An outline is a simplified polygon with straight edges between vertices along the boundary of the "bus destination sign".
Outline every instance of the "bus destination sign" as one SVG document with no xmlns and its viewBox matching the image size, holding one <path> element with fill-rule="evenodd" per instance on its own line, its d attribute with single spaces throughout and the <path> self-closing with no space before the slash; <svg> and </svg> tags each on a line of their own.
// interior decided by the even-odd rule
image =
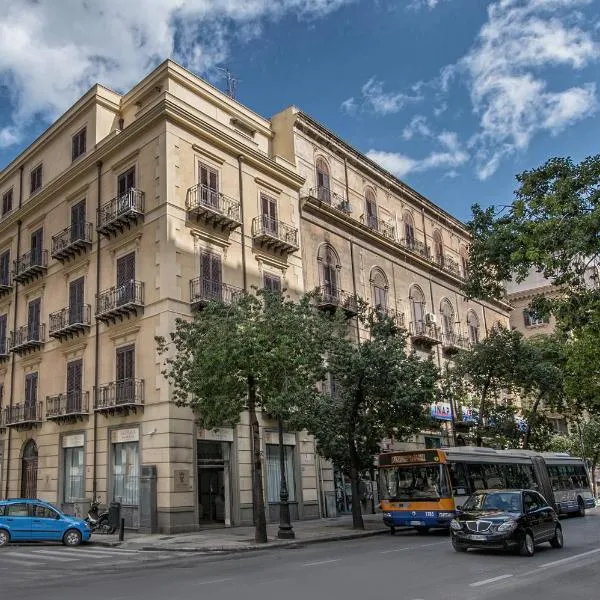
<svg viewBox="0 0 600 600">
<path fill-rule="evenodd" d="M 430 451 L 412 452 L 381 454 L 379 457 L 379 466 L 388 466 L 406 464 L 431 463 L 439 463 L 440 459 L 438 453 L 434 450 Z"/>
</svg>

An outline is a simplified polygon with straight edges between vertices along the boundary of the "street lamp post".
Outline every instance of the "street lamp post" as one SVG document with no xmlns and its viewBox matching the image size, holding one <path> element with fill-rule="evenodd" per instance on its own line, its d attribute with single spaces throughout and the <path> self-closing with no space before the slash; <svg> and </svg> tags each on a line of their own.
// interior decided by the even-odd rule
<svg viewBox="0 0 600 600">
<path fill-rule="evenodd" d="M 278 535 L 278 539 L 295 539 L 295 534 L 291 522 L 289 503 L 289 493 L 287 485 L 285 469 L 285 461 L 283 429 L 283 422 L 281 418 L 278 419 L 279 439 L 280 465 L 280 521 Z"/>
</svg>

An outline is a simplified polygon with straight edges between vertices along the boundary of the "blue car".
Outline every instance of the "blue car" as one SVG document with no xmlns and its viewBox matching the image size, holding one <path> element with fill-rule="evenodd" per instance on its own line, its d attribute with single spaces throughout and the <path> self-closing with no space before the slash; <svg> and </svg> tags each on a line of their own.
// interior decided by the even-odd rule
<svg viewBox="0 0 600 600">
<path fill-rule="evenodd" d="M 59 541 L 68 546 L 77 546 L 83 541 L 89 541 L 91 534 L 91 530 L 87 522 L 67 515 L 51 504 L 42 500 L 30 499 L 11 499 L 0 502 L 0 547 L 4 546 L 11 542 L 30 541 Z"/>
</svg>

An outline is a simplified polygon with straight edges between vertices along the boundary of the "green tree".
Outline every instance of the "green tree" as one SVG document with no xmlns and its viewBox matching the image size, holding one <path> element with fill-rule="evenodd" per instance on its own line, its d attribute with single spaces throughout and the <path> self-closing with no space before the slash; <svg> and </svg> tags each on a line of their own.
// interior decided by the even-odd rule
<svg viewBox="0 0 600 600">
<path fill-rule="evenodd" d="M 595 326 L 589 326 L 578 331 L 566 345 L 565 383 L 566 393 L 570 407 L 576 413 L 585 408 L 596 415 L 600 415 L 600 354 L 598 350 L 600 339 L 600 335 Z"/>
<path fill-rule="evenodd" d="M 590 267 L 597 264 L 600 252 L 600 154 L 575 164 L 568 158 L 553 158 L 537 169 L 524 172 L 517 176 L 520 186 L 512 203 L 498 211 L 493 207 L 484 210 L 478 205 L 473 206 L 473 218 L 469 225 L 473 238 L 469 260 L 469 276 L 465 287 L 468 295 L 480 298 L 497 298 L 503 295 L 504 282 L 512 280 L 522 281 L 532 269 L 539 271 L 562 291 L 553 299 L 539 300 L 536 306 L 542 312 L 552 311 L 570 329 L 584 325 L 592 314 L 598 314 L 600 299 L 598 289 L 590 289 Z"/>
<path fill-rule="evenodd" d="M 297 415 L 298 426 L 306 429 L 316 437 L 320 454 L 331 460 L 350 477 L 352 489 L 352 506 L 353 528 L 364 529 L 359 499 L 359 476 L 362 471 L 372 468 L 374 457 L 379 451 L 379 444 L 384 437 L 393 437 L 401 440 L 423 428 L 430 421 L 425 408 L 435 400 L 438 372 L 432 361 L 422 361 L 413 353 L 407 355 L 406 332 L 397 328 L 388 317 L 362 307 L 359 318 L 371 337 L 358 345 L 349 335 L 339 335 L 333 340 L 326 357 L 329 384 L 321 392 L 308 397 Z"/>
<path fill-rule="evenodd" d="M 157 338 L 159 353 L 165 357 L 163 373 L 173 386 L 173 395 L 177 404 L 191 407 L 200 426 L 209 429 L 236 425 L 245 409 L 248 410 L 251 435 L 253 496 L 256 542 L 267 543 L 259 425 L 256 410 L 259 405 L 268 413 L 280 419 L 288 419 L 296 407 L 303 404 L 323 375 L 322 351 L 331 333 L 330 321 L 314 308 L 311 297 L 306 296 L 296 303 L 280 295 L 261 291 L 257 295 L 241 294 L 232 304 L 212 303 L 196 314 L 193 320 L 178 319 L 169 340 Z"/>
</svg>

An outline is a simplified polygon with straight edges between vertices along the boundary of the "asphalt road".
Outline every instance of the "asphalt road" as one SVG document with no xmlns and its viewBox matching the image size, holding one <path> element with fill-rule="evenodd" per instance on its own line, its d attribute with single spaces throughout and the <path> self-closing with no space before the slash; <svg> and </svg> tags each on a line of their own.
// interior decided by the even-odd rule
<svg viewBox="0 0 600 600">
<path fill-rule="evenodd" d="M 224 600 L 262 600 L 279 597 L 289 600 L 325 599 L 366 600 L 389 598 L 396 600 L 599 600 L 600 592 L 600 511 L 594 510 L 584 519 L 571 518 L 562 521 L 566 546 L 558 551 L 544 544 L 531 559 L 495 552 L 471 551 L 467 554 L 455 554 L 446 535 L 432 533 L 425 537 L 408 533 L 302 547 L 220 556 L 128 551 L 87 546 L 78 549 L 35 545 L 9 547 L 0 550 L 0 599 L 5 600 L 82 600 L 181 600 L 209 596 Z"/>
</svg>

